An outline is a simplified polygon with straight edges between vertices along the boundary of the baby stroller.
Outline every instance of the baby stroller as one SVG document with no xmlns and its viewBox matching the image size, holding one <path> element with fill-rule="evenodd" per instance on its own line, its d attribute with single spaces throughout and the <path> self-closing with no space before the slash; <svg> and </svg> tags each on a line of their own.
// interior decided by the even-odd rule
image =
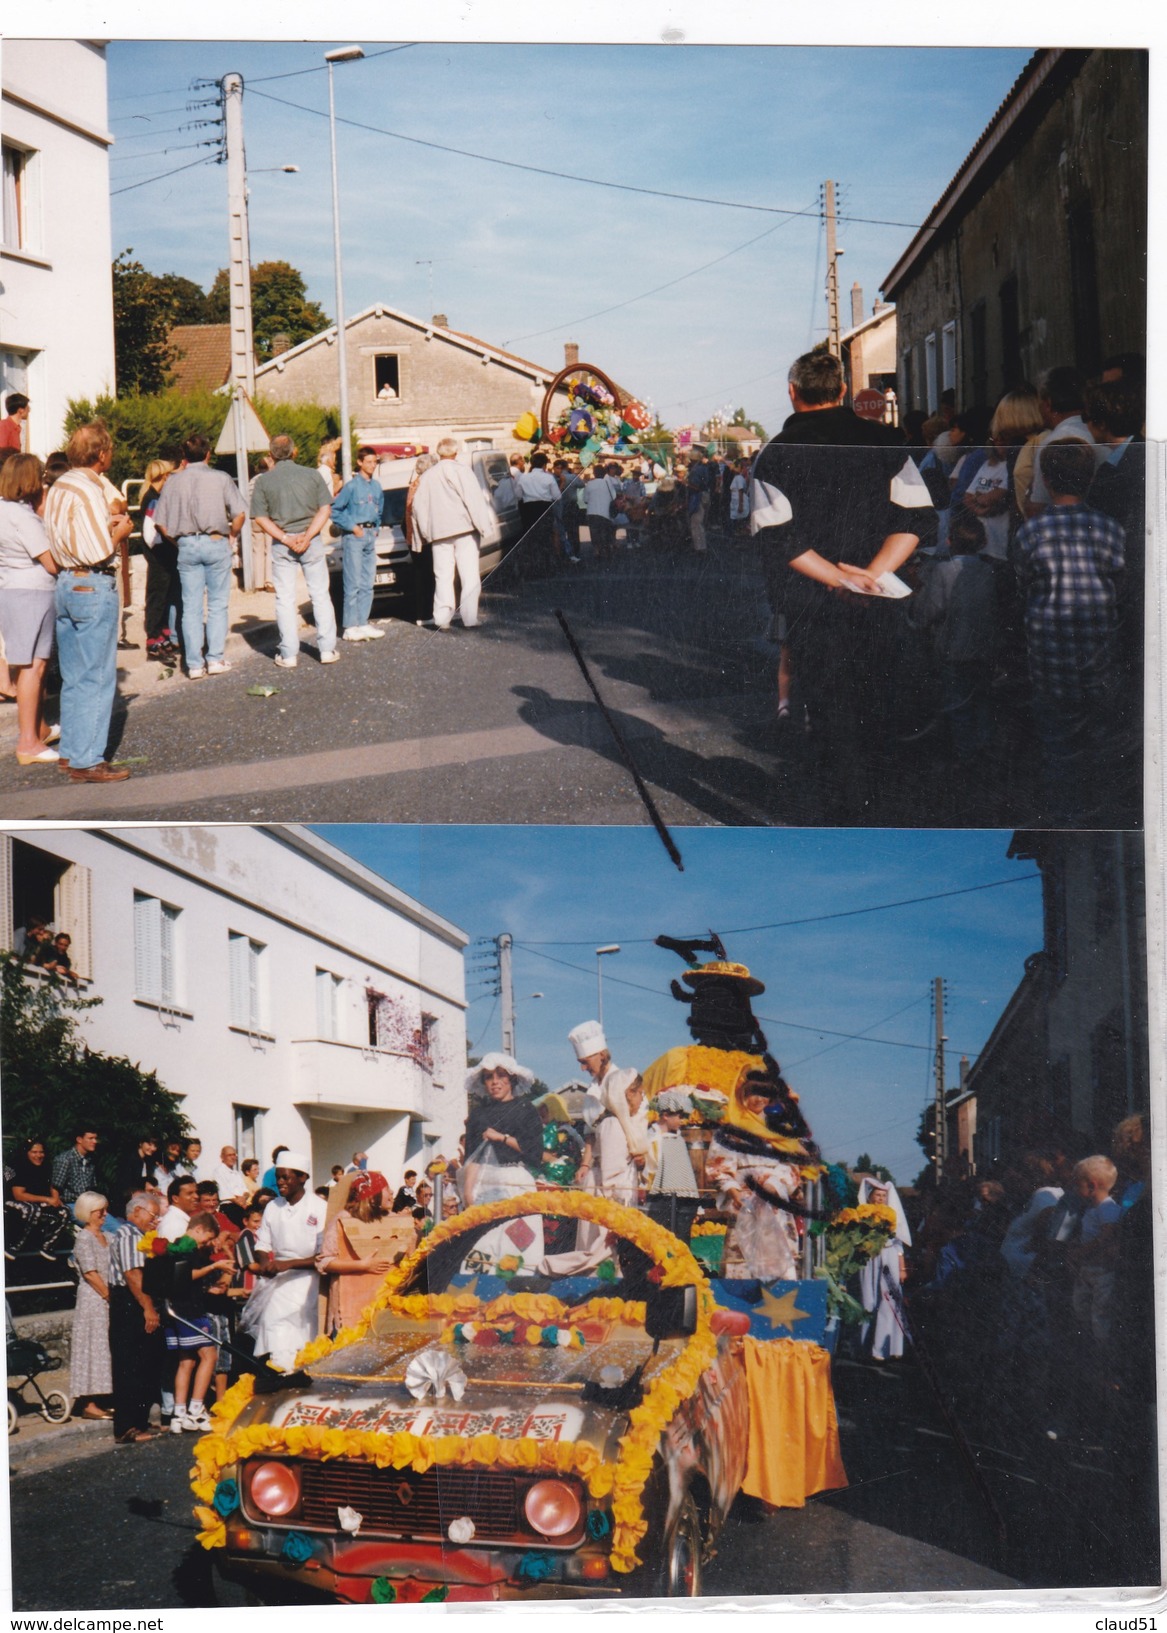
<svg viewBox="0 0 1167 1633">
<path fill-rule="evenodd" d="M 60 1358 L 50 1355 L 37 1340 L 21 1338 L 16 1331 L 10 1307 L 5 1300 L 7 1367 L 9 1382 L 8 1417 L 8 1434 L 13 1434 L 17 1428 L 18 1408 L 12 1395 L 23 1397 L 24 1388 L 31 1385 L 40 1401 L 40 1411 L 48 1422 L 61 1422 L 69 1417 L 72 1405 L 71 1397 L 59 1390 L 52 1390 L 46 1394 L 37 1382 L 39 1373 L 58 1369 L 61 1365 Z"/>
</svg>

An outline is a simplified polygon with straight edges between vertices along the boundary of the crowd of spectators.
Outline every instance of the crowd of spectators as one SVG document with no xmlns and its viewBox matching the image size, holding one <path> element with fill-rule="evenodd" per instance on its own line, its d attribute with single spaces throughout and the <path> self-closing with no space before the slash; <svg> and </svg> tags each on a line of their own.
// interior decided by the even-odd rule
<svg viewBox="0 0 1167 1633">
<path fill-rule="evenodd" d="M 1035 1455 L 1107 1460 L 1136 1508 L 1153 1491 L 1155 1432 L 1154 1272 L 1148 1119 L 1139 1113 L 1116 1125 L 1108 1151 L 1077 1155 L 1061 1144 L 1032 1149 L 991 1177 L 948 1178 L 927 1196 L 906 1287 L 908 1315 L 971 1438 Z"/>
</svg>

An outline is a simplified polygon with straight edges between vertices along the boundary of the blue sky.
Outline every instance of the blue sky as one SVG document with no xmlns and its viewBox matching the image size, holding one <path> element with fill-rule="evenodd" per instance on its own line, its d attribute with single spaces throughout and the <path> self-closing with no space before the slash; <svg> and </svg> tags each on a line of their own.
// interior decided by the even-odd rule
<svg viewBox="0 0 1167 1633">
<path fill-rule="evenodd" d="M 698 423 L 719 409 L 741 405 L 773 431 L 786 413 L 784 379 L 789 360 L 825 333 L 824 250 L 817 198 L 827 176 L 839 185 L 840 214 L 903 225 L 840 221 L 842 320 L 849 322 L 851 284 L 861 283 L 868 314 L 882 279 L 951 178 L 1030 54 L 1029 49 L 556 45 L 423 43 L 375 57 L 386 46 L 362 41 L 370 56 L 336 68 L 337 115 L 420 139 L 600 180 L 810 213 L 801 218 L 647 196 L 509 169 L 341 125 L 339 135 L 346 308 L 351 313 L 379 301 L 423 317 L 443 311 L 453 325 L 554 368 L 566 342 L 655 406 L 668 424 Z M 322 42 L 114 41 L 108 49 L 115 251 L 129 246 L 152 271 L 175 271 L 207 286 L 226 257 L 226 168 L 207 163 L 163 179 L 163 174 L 202 156 L 192 145 L 215 132 L 181 127 L 216 110 L 186 110 L 191 80 L 243 74 L 253 260 L 287 258 L 305 273 L 311 295 L 334 313 L 327 95 Z M 299 164 L 298 175 L 261 173 L 284 164 Z M 670 289 L 632 300 L 693 271 Z"/>
<path fill-rule="evenodd" d="M 749 966 L 768 988 L 754 1007 L 827 1155 L 852 1161 L 865 1148 L 903 1180 L 912 1179 L 924 1161 L 914 1138 L 919 1112 L 932 1090 L 931 980 L 945 977 L 950 1086 L 957 1081 L 960 1053 L 980 1050 L 1023 973 L 1023 960 L 1041 946 L 1040 886 L 1031 863 L 1007 860 L 1007 832 L 694 829 L 676 832 L 686 871 L 676 872 L 651 828 L 322 826 L 315 831 L 464 929 L 473 938 L 513 935 L 518 1057 L 555 1087 L 574 1075 L 574 1060 L 565 1034 L 597 1012 L 596 947 L 618 942 L 622 952 L 604 958 L 604 1022 L 616 1062 L 643 1068 L 667 1048 L 688 1041 L 685 1009 L 668 996 L 669 981 L 683 970 L 675 956 L 651 945 L 656 935 L 722 934 L 731 957 Z M 467 1036 L 480 1052 L 500 1046 L 500 1019 L 492 997 L 471 1002 Z M 832 920 L 823 916 L 999 881 L 1019 882 L 911 906 Z M 842 1039 L 831 1034 L 868 1032 L 891 1043 Z M 820 922 L 772 929 L 752 929 L 806 917 Z"/>
</svg>

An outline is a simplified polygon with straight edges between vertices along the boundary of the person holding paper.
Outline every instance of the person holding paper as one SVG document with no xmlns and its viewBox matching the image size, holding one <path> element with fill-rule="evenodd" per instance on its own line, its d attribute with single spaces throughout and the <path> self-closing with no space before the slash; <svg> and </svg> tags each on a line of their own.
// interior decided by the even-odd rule
<svg viewBox="0 0 1167 1633">
<path fill-rule="evenodd" d="M 784 617 L 794 682 L 802 688 L 819 754 L 824 794 L 835 816 L 854 816 L 866 809 L 882 767 L 882 755 L 897 713 L 895 677 L 907 635 L 903 583 L 894 576 L 920 546 L 935 537 L 936 515 L 923 478 L 895 430 L 860 418 L 844 404 L 846 389 L 840 359 L 820 349 L 797 358 L 789 371 L 788 389 L 793 413 L 758 456 L 753 473 L 750 526 L 761 546 L 771 606 Z"/>
</svg>

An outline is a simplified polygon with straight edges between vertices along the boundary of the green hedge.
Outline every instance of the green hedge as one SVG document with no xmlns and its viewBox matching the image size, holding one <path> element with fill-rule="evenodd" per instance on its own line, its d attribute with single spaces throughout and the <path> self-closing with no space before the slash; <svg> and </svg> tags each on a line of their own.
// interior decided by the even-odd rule
<svg viewBox="0 0 1167 1633">
<path fill-rule="evenodd" d="M 155 458 L 179 459 L 181 445 L 187 436 L 199 431 L 216 442 L 231 406 L 228 397 L 207 391 L 189 393 L 171 390 L 155 394 L 73 400 L 69 401 L 65 434 L 98 417 L 106 422 L 114 439 L 114 455 L 109 477 L 119 487 L 128 479 L 141 478 L 149 461 Z M 315 465 L 321 443 L 338 435 L 339 426 L 335 410 L 314 404 L 275 404 L 259 397 L 254 406 L 269 434 L 289 434 L 297 445 L 299 462 Z"/>
</svg>

